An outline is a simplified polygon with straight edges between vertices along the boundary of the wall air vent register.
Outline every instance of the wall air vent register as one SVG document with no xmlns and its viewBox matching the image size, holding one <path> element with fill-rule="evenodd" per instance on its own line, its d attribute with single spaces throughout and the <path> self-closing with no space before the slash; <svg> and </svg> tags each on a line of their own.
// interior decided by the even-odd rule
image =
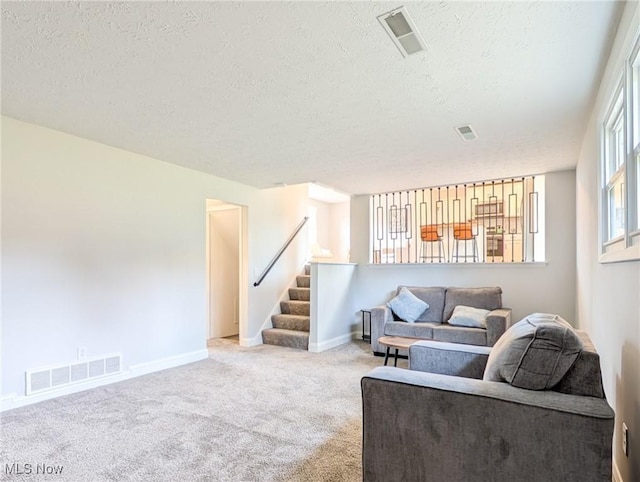
<svg viewBox="0 0 640 482">
<path fill-rule="evenodd" d="M 26 372 L 26 395 L 33 395 L 50 390 L 59 389 L 69 385 L 73 385 L 91 381 L 95 379 L 118 374 L 122 371 L 122 358 L 121 354 L 113 354 L 102 357 L 72 362 L 62 365 L 58 365 L 31 370 Z"/>
</svg>

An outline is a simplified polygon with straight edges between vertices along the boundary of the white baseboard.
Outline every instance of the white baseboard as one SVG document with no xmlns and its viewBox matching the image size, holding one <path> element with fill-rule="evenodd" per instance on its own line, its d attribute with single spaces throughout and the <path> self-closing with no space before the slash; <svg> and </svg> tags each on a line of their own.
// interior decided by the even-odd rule
<svg viewBox="0 0 640 482">
<path fill-rule="evenodd" d="M 348 342 L 355 338 L 357 335 L 357 333 L 349 333 L 344 335 L 343 335 L 324 341 L 320 343 L 309 343 L 308 351 L 313 352 L 321 352 L 330 349 Z"/>
<path fill-rule="evenodd" d="M 89 382 L 70 385 L 59 389 L 53 390 L 35 395 L 26 396 L 13 393 L 0 398 L 0 412 L 1 412 L 41 402 L 47 400 L 84 391 L 106 385 L 126 380 L 151 373 L 187 364 L 204 359 L 208 358 L 208 350 L 203 349 L 157 360 L 150 362 L 130 366 L 129 369 L 112 376 L 106 376 Z"/>
<path fill-rule="evenodd" d="M 130 366 L 128 371 L 131 373 L 131 377 L 135 377 L 163 370 L 198 361 L 203 359 L 208 358 L 208 350 L 205 349 L 195 351 L 173 356 L 167 357 L 161 359 Z"/>
<path fill-rule="evenodd" d="M 249 338 L 240 338 L 239 341 L 239 345 L 245 347 L 250 347 L 259 345 L 263 344 L 262 333 L 262 328 L 255 337 Z"/>
<path fill-rule="evenodd" d="M 624 482 L 616 462 L 614 458 L 613 463 L 613 482 Z"/>
</svg>

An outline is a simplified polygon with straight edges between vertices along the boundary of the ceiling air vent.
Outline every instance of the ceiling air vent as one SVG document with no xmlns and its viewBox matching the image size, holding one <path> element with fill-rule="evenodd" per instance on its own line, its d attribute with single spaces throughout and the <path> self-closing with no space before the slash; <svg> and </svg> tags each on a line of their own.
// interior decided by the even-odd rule
<svg viewBox="0 0 640 482">
<path fill-rule="evenodd" d="M 421 51 L 425 50 L 425 45 L 414 23 L 409 16 L 405 7 L 401 7 L 377 17 L 382 26 L 404 57 L 417 53 Z"/>
<path fill-rule="evenodd" d="M 464 126 L 457 127 L 455 128 L 456 132 L 460 135 L 463 140 L 466 141 L 475 140 L 477 137 L 477 135 L 473 129 L 470 125 L 462 125 Z"/>
</svg>

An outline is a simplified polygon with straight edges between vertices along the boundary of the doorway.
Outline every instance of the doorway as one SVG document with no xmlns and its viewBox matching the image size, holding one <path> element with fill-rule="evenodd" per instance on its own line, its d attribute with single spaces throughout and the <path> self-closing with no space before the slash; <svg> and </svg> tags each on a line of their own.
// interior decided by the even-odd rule
<svg viewBox="0 0 640 482">
<path fill-rule="evenodd" d="M 241 292 L 243 257 L 243 207 L 225 203 L 221 201 L 207 200 L 207 260 L 208 282 L 208 339 L 219 338 L 229 338 L 238 340 L 241 330 L 242 308 L 241 310 L 243 296 Z"/>
</svg>

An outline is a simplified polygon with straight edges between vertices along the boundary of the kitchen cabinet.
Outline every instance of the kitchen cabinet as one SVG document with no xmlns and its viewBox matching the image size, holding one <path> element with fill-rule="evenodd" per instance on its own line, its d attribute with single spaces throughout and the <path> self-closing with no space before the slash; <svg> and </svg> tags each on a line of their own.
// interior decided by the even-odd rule
<svg viewBox="0 0 640 482">
<path fill-rule="evenodd" d="M 499 257 L 503 257 L 504 253 L 504 239 L 503 235 L 489 234 L 486 237 L 485 247 L 486 245 L 486 257 L 489 258 Z"/>
<path fill-rule="evenodd" d="M 509 235 L 504 236 L 504 262 L 524 262 L 523 251 L 523 247 L 522 236 L 518 234 L 513 236 Z"/>
<path fill-rule="evenodd" d="M 475 218 L 483 218 L 487 217 L 496 218 L 504 216 L 504 206 L 502 202 L 494 202 L 477 204 L 475 207 Z"/>
</svg>

